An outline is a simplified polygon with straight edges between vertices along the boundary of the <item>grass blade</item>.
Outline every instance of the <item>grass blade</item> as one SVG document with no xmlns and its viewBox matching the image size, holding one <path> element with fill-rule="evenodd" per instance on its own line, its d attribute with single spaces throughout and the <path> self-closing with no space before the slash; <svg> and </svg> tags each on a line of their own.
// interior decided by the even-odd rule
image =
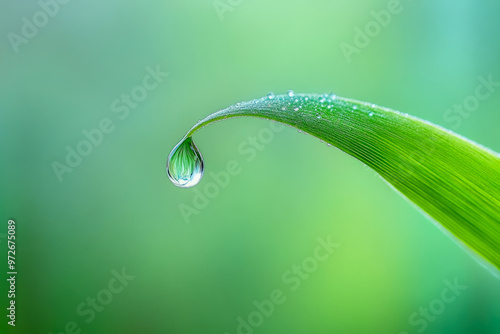
<svg viewBox="0 0 500 334">
<path fill-rule="evenodd" d="M 263 118 L 287 124 L 335 146 L 372 168 L 391 185 L 450 233 L 495 267 L 492 271 L 498 276 L 500 267 L 500 155 L 445 129 L 409 115 L 374 105 L 333 95 L 297 94 L 290 92 L 286 95 L 270 96 L 259 99 L 240 103 L 212 114 L 199 122 L 186 134 L 186 138 L 191 137 L 195 131 L 212 122 L 237 116 L 250 116 Z"/>
</svg>

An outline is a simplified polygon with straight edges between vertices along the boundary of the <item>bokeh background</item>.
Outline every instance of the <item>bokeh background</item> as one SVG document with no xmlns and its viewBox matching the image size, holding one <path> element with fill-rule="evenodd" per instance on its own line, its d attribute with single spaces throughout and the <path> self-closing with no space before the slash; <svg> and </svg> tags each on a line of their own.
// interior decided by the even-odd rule
<svg viewBox="0 0 500 334">
<path fill-rule="evenodd" d="M 468 114 L 446 111 L 475 93 L 481 76 L 500 80 L 500 5 L 499 1 L 401 0 L 399 13 L 377 31 L 375 27 L 367 44 L 347 59 L 340 46 L 343 42 L 355 46 L 356 28 L 363 30 L 375 20 L 371 11 L 386 10 L 392 1 L 269 1 L 261 0 L 179 1 L 69 1 L 51 9 L 53 15 L 44 22 L 43 6 L 35 1 L 3 0 L 0 5 L 0 91 L 2 172 L 0 250 L 6 255 L 7 219 L 14 218 L 17 224 L 17 254 L 16 328 L 9 327 L 5 314 L 1 315 L 0 333 L 475 333 L 500 333 L 500 282 L 370 169 L 342 152 L 288 127 L 266 139 L 252 160 L 237 148 L 269 130 L 269 121 L 254 119 L 235 119 L 211 125 L 196 134 L 195 141 L 205 157 L 206 175 L 197 188 L 176 189 L 165 175 L 167 153 L 199 118 L 234 103 L 292 89 L 298 92 L 329 92 L 394 108 L 446 127 L 499 152 L 500 92 L 494 91 Z M 66 164 L 67 146 L 74 150 L 85 137 L 82 131 L 95 129 L 107 118 L 114 129 L 59 181 L 52 163 Z M 293 291 L 282 277 L 314 256 L 318 238 L 328 238 L 341 245 L 305 278 L 299 278 L 300 287 Z M 133 107 L 125 107 L 121 94 L 139 94 L 148 68 L 164 72 L 161 82 Z M 278 288 L 287 300 L 260 321 L 254 301 L 264 301 Z M 229 161 L 236 161 L 241 169 L 222 189 L 209 172 L 224 172 Z M 35 18 L 40 25 L 35 33 L 24 27 L 30 38 L 13 48 L 12 33 L 22 36 L 22 27 Z M 456 282 L 463 287 L 452 303 L 440 303 L 447 284 Z M 2 313 L 8 303 L 6 279 L 0 281 Z M 212 195 L 197 210 L 192 203 L 205 191 Z M 123 270 L 129 278 L 122 284 L 112 278 Z M 239 327 L 239 317 L 259 326 Z M 187 220 L 180 211 L 187 206 L 194 208 Z M 97 300 L 94 310 L 86 303 Z M 429 316 L 419 314 L 430 308 Z"/>
</svg>

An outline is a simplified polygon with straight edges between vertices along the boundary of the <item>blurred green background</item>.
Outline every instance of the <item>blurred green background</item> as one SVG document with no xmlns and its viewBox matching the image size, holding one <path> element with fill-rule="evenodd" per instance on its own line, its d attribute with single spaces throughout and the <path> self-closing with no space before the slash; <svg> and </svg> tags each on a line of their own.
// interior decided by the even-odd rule
<svg viewBox="0 0 500 334">
<path fill-rule="evenodd" d="M 7 255 L 7 219 L 16 219 L 17 254 L 16 327 L 7 326 L 7 280 L 0 280 L 3 313 L 0 333 L 472 333 L 500 333 L 500 282 L 367 167 L 342 152 L 288 127 L 260 141 L 253 159 L 240 151 L 252 138 L 269 134 L 269 121 L 247 118 L 217 123 L 198 132 L 194 138 L 205 158 L 206 175 L 197 187 L 183 190 L 172 185 L 165 174 L 166 158 L 172 147 L 199 118 L 236 102 L 288 91 L 336 94 L 391 107 L 446 127 L 499 152 L 500 94 L 492 89 L 490 96 L 466 112 L 446 111 L 473 96 L 482 76 L 500 80 L 500 3 L 496 1 L 401 1 L 398 13 L 375 21 L 377 14 L 393 5 L 392 1 L 266 1 L 262 0 L 180 1 L 70 1 L 57 7 L 50 0 L 20 2 L 7 0 L 0 3 L 0 89 L 2 173 L 0 249 Z M 326 260 L 315 264 L 313 260 L 319 237 L 340 244 Z M 222 188 L 209 172 L 221 173 L 233 159 L 241 169 Z M 53 162 L 66 165 L 67 147 L 87 154 L 57 177 Z M 282 291 L 284 302 L 262 311 L 257 307 L 276 290 Z M 355 46 L 363 46 L 347 58 L 340 48 L 342 42 Z M 94 133 L 96 145 L 86 146 L 83 131 Z M 104 120 L 109 131 L 100 138 L 95 131 Z M 180 211 L 185 205 L 193 208 L 187 220 Z M 454 295 L 446 288 L 455 282 L 461 286 Z M 368 28 L 370 36 L 364 40 L 356 31 Z M 292 273 L 295 264 L 310 273 Z M 155 82 L 149 71 L 162 71 Z"/>
</svg>

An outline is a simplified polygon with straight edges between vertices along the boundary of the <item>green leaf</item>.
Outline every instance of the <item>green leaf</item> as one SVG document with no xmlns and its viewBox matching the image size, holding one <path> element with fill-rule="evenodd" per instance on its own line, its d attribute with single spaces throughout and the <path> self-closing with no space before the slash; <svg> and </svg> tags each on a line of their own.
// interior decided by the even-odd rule
<svg viewBox="0 0 500 334">
<path fill-rule="evenodd" d="M 212 122 L 237 116 L 250 116 L 263 118 L 287 124 L 335 146 L 372 168 L 396 189 L 447 231 L 491 264 L 488 268 L 498 276 L 500 267 L 500 155 L 441 127 L 397 111 L 362 102 L 333 95 L 297 94 L 290 92 L 286 95 L 273 95 L 252 101 L 239 103 L 210 115 L 196 124 L 184 137 L 189 139 L 195 131 Z"/>
</svg>

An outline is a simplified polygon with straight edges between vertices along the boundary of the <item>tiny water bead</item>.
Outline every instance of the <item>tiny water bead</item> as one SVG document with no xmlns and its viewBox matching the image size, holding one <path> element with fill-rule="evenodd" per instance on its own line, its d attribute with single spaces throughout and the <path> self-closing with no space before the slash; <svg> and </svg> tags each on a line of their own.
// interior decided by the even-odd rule
<svg viewBox="0 0 500 334">
<path fill-rule="evenodd" d="M 187 137 L 180 142 L 174 147 L 169 155 L 167 165 L 167 173 L 169 178 L 173 184 L 179 187 L 185 188 L 194 186 L 199 183 L 203 175 L 204 167 L 203 158 L 191 137 Z"/>
<path fill-rule="evenodd" d="M 275 96 L 273 92 L 269 92 L 271 93 L 268 93 L 267 97 L 269 98 L 267 99 L 274 99 Z"/>
<path fill-rule="evenodd" d="M 294 91 L 293 90 L 289 90 L 287 93 L 287 94 L 289 97 L 293 97 L 294 95 Z"/>
</svg>

